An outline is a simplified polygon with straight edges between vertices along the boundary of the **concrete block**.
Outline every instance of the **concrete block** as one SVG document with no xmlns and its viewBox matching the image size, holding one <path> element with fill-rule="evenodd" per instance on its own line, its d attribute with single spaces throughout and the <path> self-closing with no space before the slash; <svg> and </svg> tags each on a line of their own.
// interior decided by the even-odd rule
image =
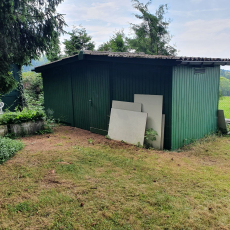
<svg viewBox="0 0 230 230">
<path fill-rule="evenodd" d="M 162 117 L 162 124 L 161 139 L 161 148 L 159 149 L 163 150 L 164 148 L 164 137 L 165 123 L 165 114 L 163 114 Z"/>
<path fill-rule="evenodd" d="M 128 143 L 132 144 L 136 144 L 141 143 L 139 144 L 143 145 L 146 126 L 147 117 L 147 113 L 138 112 L 125 110 L 116 109 L 112 108 L 111 111 L 110 121 L 108 134 L 110 138 L 115 140 L 122 141 L 122 140 Z"/>
<path fill-rule="evenodd" d="M 36 133 L 38 131 L 43 129 L 44 127 L 44 121 L 38 121 L 34 122 L 30 121 L 32 122 L 27 122 L 19 124 L 14 124 L 10 125 L 10 127 L 11 133 L 12 133 L 16 136 L 26 135 L 30 135 Z"/>
<path fill-rule="evenodd" d="M 219 130 L 223 133 L 227 133 L 227 127 L 225 119 L 224 112 L 223 110 L 218 110 L 218 126 Z"/>
<path fill-rule="evenodd" d="M 8 130 L 7 125 L 0 125 L 0 136 L 3 137 L 8 133 Z"/>
<path fill-rule="evenodd" d="M 142 112 L 148 113 L 148 117 L 147 122 L 146 129 L 150 129 L 151 128 L 157 132 L 158 134 L 155 141 L 150 142 L 154 148 L 159 149 L 161 149 L 162 131 L 162 122 L 163 102 L 163 96 L 161 95 L 147 95 L 135 94 L 134 97 L 134 102 L 141 103 L 142 105 Z"/>
<path fill-rule="evenodd" d="M 141 103 L 134 103 L 130 102 L 118 101 L 113 100 L 112 103 L 112 108 L 116 109 L 127 110 L 132 111 L 141 112 Z"/>
</svg>

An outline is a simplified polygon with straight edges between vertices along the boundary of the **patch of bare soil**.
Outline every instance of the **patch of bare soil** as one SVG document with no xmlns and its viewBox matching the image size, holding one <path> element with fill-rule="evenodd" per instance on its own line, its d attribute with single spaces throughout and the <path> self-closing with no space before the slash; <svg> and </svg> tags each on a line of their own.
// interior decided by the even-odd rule
<svg viewBox="0 0 230 230">
<path fill-rule="evenodd" d="M 92 133 L 90 131 L 84 130 L 78 128 L 67 126 L 60 126 L 55 128 L 53 134 L 46 134 L 38 136 L 38 135 L 27 137 L 21 138 L 25 144 L 25 150 L 29 151 L 32 150 L 35 152 L 38 151 L 56 150 L 65 149 L 73 146 L 92 147 L 92 146 L 96 147 L 102 145 L 107 145 L 113 148 L 121 148 L 123 149 L 132 147 L 136 148 L 136 147 L 128 144 L 117 141 L 106 139 L 105 136 Z"/>
</svg>

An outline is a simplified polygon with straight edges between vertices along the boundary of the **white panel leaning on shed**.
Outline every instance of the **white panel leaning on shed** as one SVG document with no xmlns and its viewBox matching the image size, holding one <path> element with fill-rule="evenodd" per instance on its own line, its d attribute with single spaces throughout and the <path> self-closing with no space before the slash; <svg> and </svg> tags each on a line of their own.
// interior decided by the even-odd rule
<svg viewBox="0 0 230 230">
<path fill-rule="evenodd" d="M 108 134 L 110 138 L 119 141 L 124 141 L 131 144 L 139 144 L 143 145 L 147 119 L 147 113 L 132 111 L 116 109 L 112 108 L 111 111 L 109 129 Z"/>
<path fill-rule="evenodd" d="M 113 100 L 112 103 L 112 108 L 116 109 L 127 110 L 132 111 L 141 112 L 141 103 L 126 102 L 122 101 L 117 101 Z"/>
<path fill-rule="evenodd" d="M 160 149 L 164 148 L 162 146 L 162 124 L 163 100 L 163 95 L 147 95 L 135 94 L 134 97 L 134 102 L 143 104 L 142 105 L 142 112 L 148 113 L 148 116 L 146 128 L 149 129 L 151 128 L 157 132 L 156 140 L 151 142 L 150 142 L 154 148 Z"/>
</svg>

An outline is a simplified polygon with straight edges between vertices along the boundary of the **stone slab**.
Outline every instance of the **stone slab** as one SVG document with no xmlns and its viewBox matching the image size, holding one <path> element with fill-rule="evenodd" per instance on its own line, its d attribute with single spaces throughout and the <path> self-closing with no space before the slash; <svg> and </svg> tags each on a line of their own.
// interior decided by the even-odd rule
<svg viewBox="0 0 230 230">
<path fill-rule="evenodd" d="M 37 121 L 35 122 L 27 122 L 19 124 L 11 124 L 10 127 L 11 133 L 12 133 L 16 136 L 28 135 L 33 134 L 40 130 L 44 129 L 44 121 Z"/>
<path fill-rule="evenodd" d="M 161 148 L 159 149 L 163 150 L 164 148 L 164 137 L 165 123 L 165 114 L 163 114 L 162 117 L 162 125 L 161 140 Z"/>
<path fill-rule="evenodd" d="M 218 110 L 218 129 L 223 133 L 227 133 L 227 127 L 225 119 L 224 112 L 223 110 Z"/>
<path fill-rule="evenodd" d="M 7 125 L 0 125 L 0 136 L 3 137 L 8 133 L 8 130 Z"/>
<path fill-rule="evenodd" d="M 130 102 L 118 101 L 113 100 L 112 103 L 112 108 L 116 109 L 127 110 L 132 111 L 141 112 L 141 103 L 134 103 Z"/>
<path fill-rule="evenodd" d="M 148 113 L 148 117 L 147 122 L 146 129 L 150 129 L 151 128 L 157 132 L 158 134 L 155 141 L 150 142 L 153 147 L 157 149 L 161 149 L 162 128 L 162 122 L 163 102 L 163 96 L 161 95 L 149 95 L 135 94 L 134 97 L 134 102 L 143 104 L 142 105 L 142 112 Z"/>
<path fill-rule="evenodd" d="M 139 144 L 143 145 L 144 143 L 145 129 L 146 129 L 147 113 L 132 111 L 116 109 L 112 108 L 111 111 L 109 129 L 108 134 L 110 138 L 119 141 L 124 141 L 131 144 Z"/>
</svg>

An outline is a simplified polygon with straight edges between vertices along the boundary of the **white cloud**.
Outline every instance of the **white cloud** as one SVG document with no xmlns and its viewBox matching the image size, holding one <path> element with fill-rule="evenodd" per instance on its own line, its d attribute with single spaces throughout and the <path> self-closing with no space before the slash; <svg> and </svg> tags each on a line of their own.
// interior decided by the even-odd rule
<svg viewBox="0 0 230 230">
<path fill-rule="evenodd" d="M 217 19 L 209 21 L 201 20 L 192 21 L 188 22 L 181 26 L 181 33 L 174 37 L 173 41 L 176 41 L 178 48 L 181 50 L 180 55 L 192 56 L 219 57 L 223 58 L 230 57 L 230 48 L 229 44 L 230 36 L 230 19 Z"/>
<path fill-rule="evenodd" d="M 115 0 L 117 1 L 100 2 L 96 2 L 90 5 L 86 4 L 80 6 L 71 2 L 67 3 L 64 3 L 59 6 L 58 11 L 65 13 L 66 15 L 65 17 L 67 24 L 71 25 L 69 24 L 85 21 L 94 20 L 98 20 L 103 21 L 106 23 L 115 23 L 121 25 L 126 25 L 132 18 L 136 19 L 132 16 L 132 12 L 135 12 L 130 1 L 131 0 Z M 124 13 L 122 13 L 125 9 L 127 17 Z"/>
</svg>

